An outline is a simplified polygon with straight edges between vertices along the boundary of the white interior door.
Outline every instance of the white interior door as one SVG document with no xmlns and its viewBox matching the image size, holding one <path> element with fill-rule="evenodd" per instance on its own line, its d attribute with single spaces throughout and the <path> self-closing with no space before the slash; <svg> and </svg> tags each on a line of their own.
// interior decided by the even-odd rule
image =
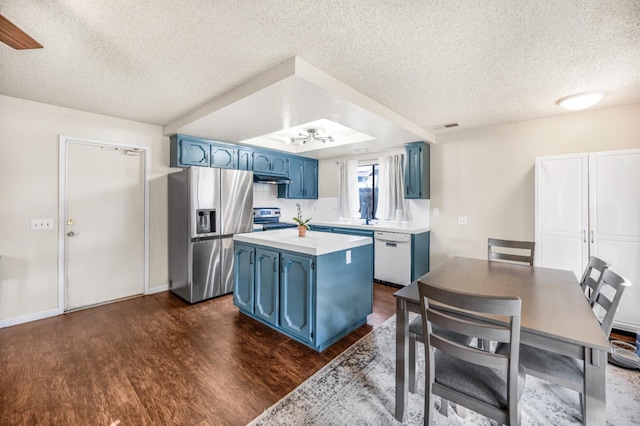
<svg viewBox="0 0 640 426">
<path fill-rule="evenodd" d="M 77 142 L 70 139 L 67 143 L 66 214 L 65 223 L 65 310 L 71 310 L 143 293 L 145 276 L 144 221 L 144 152 L 118 147 Z"/>
<path fill-rule="evenodd" d="M 589 196 L 591 231 L 591 253 L 609 263 L 612 269 L 629 279 L 633 285 L 625 290 L 615 317 L 614 327 L 633 331 L 637 331 L 640 326 L 640 256 L 640 150 L 593 153 L 589 155 Z"/>
<path fill-rule="evenodd" d="M 537 158 L 535 167 L 536 197 L 536 247 L 534 259 L 537 266 L 571 270 L 580 280 L 588 258 L 587 232 L 588 228 L 587 188 L 588 182 L 588 166 L 587 153 L 563 156 L 542 157 Z"/>
</svg>

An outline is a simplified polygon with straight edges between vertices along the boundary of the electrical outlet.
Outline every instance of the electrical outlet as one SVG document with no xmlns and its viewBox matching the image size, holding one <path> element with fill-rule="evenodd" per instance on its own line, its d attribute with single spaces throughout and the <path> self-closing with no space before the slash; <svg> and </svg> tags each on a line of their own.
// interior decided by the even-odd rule
<svg viewBox="0 0 640 426">
<path fill-rule="evenodd" d="M 465 216 L 458 216 L 458 225 L 466 225 L 468 224 L 467 217 Z"/>
<path fill-rule="evenodd" d="M 434 208 L 433 211 L 433 216 L 435 217 L 439 216 L 439 208 Z"/>
<path fill-rule="evenodd" d="M 34 231 L 49 230 L 53 230 L 53 219 L 51 218 L 47 218 L 45 219 L 32 219 L 31 222 L 31 230 Z"/>
</svg>

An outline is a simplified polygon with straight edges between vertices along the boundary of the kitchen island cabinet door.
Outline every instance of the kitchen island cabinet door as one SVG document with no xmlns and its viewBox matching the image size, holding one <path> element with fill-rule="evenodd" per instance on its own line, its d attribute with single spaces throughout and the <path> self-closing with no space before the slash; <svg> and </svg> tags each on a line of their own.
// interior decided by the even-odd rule
<svg viewBox="0 0 640 426">
<path fill-rule="evenodd" d="M 256 249 L 251 246 L 242 244 L 235 242 L 234 245 L 234 297 L 234 304 L 243 310 L 250 313 L 254 313 L 254 285 L 255 281 L 254 262 Z"/>
<path fill-rule="evenodd" d="M 313 259 L 309 257 L 283 253 L 281 259 L 282 266 L 281 275 L 280 328 L 304 341 L 312 342 L 313 338 L 312 321 L 313 267 Z"/>
<path fill-rule="evenodd" d="M 254 314 L 270 324 L 277 325 L 279 305 L 279 252 L 257 248 L 255 258 L 255 307 Z"/>
</svg>

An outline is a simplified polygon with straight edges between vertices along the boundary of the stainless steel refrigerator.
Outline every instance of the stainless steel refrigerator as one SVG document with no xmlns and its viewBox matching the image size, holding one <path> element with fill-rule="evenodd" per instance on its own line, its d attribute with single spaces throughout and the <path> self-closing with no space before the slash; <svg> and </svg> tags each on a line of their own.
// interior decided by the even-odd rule
<svg viewBox="0 0 640 426">
<path fill-rule="evenodd" d="M 233 234 L 251 232 L 253 227 L 253 173 L 249 171 L 233 170 L 202 167 L 192 167 L 182 171 L 168 175 L 168 229 L 170 290 L 187 301 L 193 303 L 233 292 Z"/>
</svg>

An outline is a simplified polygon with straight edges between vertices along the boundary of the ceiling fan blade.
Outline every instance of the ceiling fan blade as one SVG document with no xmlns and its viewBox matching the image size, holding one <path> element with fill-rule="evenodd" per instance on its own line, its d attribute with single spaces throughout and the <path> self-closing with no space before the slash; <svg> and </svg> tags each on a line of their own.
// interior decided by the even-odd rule
<svg viewBox="0 0 640 426">
<path fill-rule="evenodd" d="M 36 41 L 7 19 L 7 18 L 0 14 L 0 41 L 15 49 L 20 50 L 42 48 L 43 46 Z"/>
</svg>

